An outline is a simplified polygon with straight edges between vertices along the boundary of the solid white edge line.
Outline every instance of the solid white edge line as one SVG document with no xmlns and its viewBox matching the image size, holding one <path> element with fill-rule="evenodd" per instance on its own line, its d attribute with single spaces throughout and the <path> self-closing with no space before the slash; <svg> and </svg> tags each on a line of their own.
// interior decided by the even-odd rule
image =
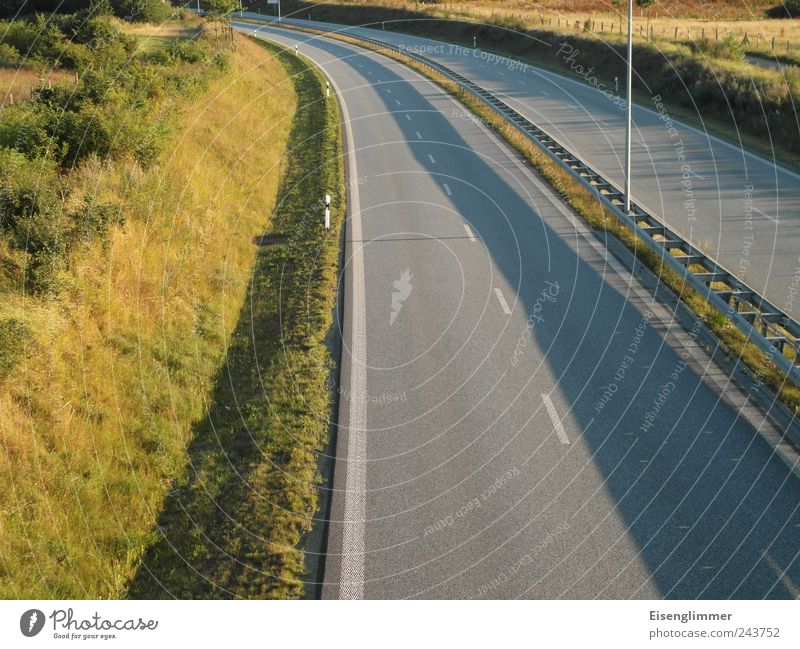
<svg viewBox="0 0 800 649">
<path fill-rule="evenodd" d="M 349 402 L 348 443 L 347 448 L 344 505 L 342 550 L 340 572 L 339 599 L 364 599 L 364 563 L 366 504 L 366 401 L 363 397 L 366 393 L 366 340 L 365 287 L 362 227 L 360 217 L 360 199 L 357 186 L 348 184 L 351 189 L 349 197 L 350 210 L 349 237 L 351 244 L 351 302 L 352 306 L 350 343 L 351 355 L 349 384 L 352 397 Z M 342 94 L 331 77 L 330 82 L 339 101 L 347 145 L 348 168 L 351 177 L 358 178 L 356 151 L 349 113 Z"/>
<path fill-rule="evenodd" d="M 541 396 L 543 400 L 545 407 L 552 422 L 557 436 L 562 445 L 569 445 L 570 442 L 564 429 L 563 424 L 551 399 L 548 394 L 542 393 Z"/>
<path fill-rule="evenodd" d="M 351 300 L 352 306 L 350 347 L 351 351 L 349 417 L 345 483 L 342 550 L 340 572 L 339 599 L 364 599 L 364 567 L 366 500 L 366 398 L 366 350 L 365 285 L 363 253 L 363 239 L 360 216 L 360 199 L 357 186 L 347 184 L 351 191 L 348 195 L 350 210 L 349 237 L 352 251 L 351 268 Z M 354 137 L 350 127 L 351 121 L 343 95 L 333 78 L 318 64 L 313 62 L 328 79 L 338 100 L 343 120 L 342 126 L 347 144 L 348 169 L 351 177 L 358 177 Z"/>
</svg>

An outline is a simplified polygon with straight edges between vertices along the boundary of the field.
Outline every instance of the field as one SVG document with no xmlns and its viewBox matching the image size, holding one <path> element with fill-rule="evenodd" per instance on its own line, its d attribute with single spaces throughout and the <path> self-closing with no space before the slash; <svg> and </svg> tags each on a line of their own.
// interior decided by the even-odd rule
<svg viewBox="0 0 800 649">
<path fill-rule="evenodd" d="M 761 0 L 742 2 L 719 0 L 679 0 L 672 2 L 658 2 L 646 10 L 635 6 L 634 19 L 637 36 L 650 36 L 655 40 L 682 42 L 705 37 L 722 40 L 730 35 L 739 40 L 746 36 L 751 49 L 768 54 L 773 50 L 779 54 L 794 53 L 800 46 L 800 29 L 796 21 L 766 18 L 764 10 L 778 3 Z M 419 13 L 431 17 L 482 22 L 505 25 L 519 29 L 545 29 L 561 33 L 568 33 L 583 29 L 588 24 L 594 32 L 609 39 L 626 31 L 625 3 L 620 5 L 609 1 L 588 0 L 573 2 L 565 0 L 554 0 L 542 2 L 505 2 L 485 0 L 454 2 L 415 2 L 408 0 L 382 0 L 378 2 L 362 0 L 344 0 L 335 4 L 376 8 L 380 6 Z M 252 6 L 261 8 L 263 13 L 273 13 L 274 9 L 266 6 L 262 0 L 257 0 Z M 298 11 L 298 16 L 315 10 L 314 6 Z M 290 0 L 287 4 L 287 15 L 295 3 Z"/>
<path fill-rule="evenodd" d="M 6 68 L 0 67 L 0 107 L 16 102 L 25 101 L 29 99 L 32 90 L 37 87 L 60 83 L 71 83 L 74 79 L 74 74 L 58 70 L 41 70 L 26 67 L 16 68 Z"/>
</svg>

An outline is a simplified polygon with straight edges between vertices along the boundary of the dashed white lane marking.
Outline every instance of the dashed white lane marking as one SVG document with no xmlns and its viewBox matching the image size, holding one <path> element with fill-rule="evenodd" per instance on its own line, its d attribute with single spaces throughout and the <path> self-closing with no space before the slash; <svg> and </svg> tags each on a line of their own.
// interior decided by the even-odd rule
<svg viewBox="0 0 800 649">
<path fill-rule="evenodd" d="M 783 569 L 771 555 L 768 550 L 764 550 L 763 555 L 765 559 L 778 577 L 784 586 L 794 599 L 800 599 L 800 589 L 787 574 L 787 571 Z"/>
<path fill-rule="evenodd" d="M 435 164 L 436 162 L 434 158 L 431 154 L 428 154 L 428 158 L 432 164 Z"/>
<path fill-rule="evenodd" d="M 548 394 L 542 393 L 541 396 L 549 416 L 554 426 L 557 437 L 562 445 L 569 445 L 570 443 L 560 418 L 554 405 Z"/>
<path fill-rule="evenodd" d="M 448 184 L 444 182 L 443 187 L 448 196 L 452 196 L 453 194 Z"/>
<path fill-rule="evenodd" d="M 550 93 L 545 90 L 541 90 L 542 94 L 544 94 L 546 96 L 550 96 Z"/>
<path fill-rule="evenodd" d="M 503 311 L 507 315 L 511 315 L 511 311 L 506 301 L 500 288 L 495 288 L 494 291 L 498 300 Z"/>
<path fill-rule="evenodd" d="M 406 119 L 409 121 L 411 121 L 412 118 L 411 117 L 409 114 L 406 114 Z"/>
<path fill-rule="evenodd" d="M 392 94 L 392 93 L 391 89 L 387 89 L 389 88 L 386 89 L 388 94 Z"/>
<path fill-rule="evenodd" d="M 477 240 L 474 234 L 469 225 L 465 224 L 463 224 L 463 226 L 471 242 L 476 242 Z"/>
<path fill-rule="evenodd" d="M 580 108 L 576 105 L 571 103 L 567 105 L 571 108 L 575 110 L 580 110 Z"/>
<path fill-rule="evenodd" d="M 416 131 L 416 137 L 420 140 L 424 139 L 422 137 L 422 136 L 419 131 Z"/>
<path fill-rule="evenodd" d="M 400 101 L 399 100 L 395 100 L 396 104 L 399 106 L 401 106 L 402 105 Z"/>
<path fill-rule="evenodd" d="M 773 217 L 772 216 L 753 206 L 752 208 L 754 212 L 756 212 L 761 215 L 777 224 L 778 223 L 778 219 Z"/>
<path fill-rule="evenodd" d="M 505 76 L 505 75 L 502 71 L 498 71 L 498 74 L 501 76 Z"/>
<path fill-rule="evenodd" d="M 353 396 L 349 404 L 349 413 L 343 524 L 343 531 L 339 594 L 340 599 L 364 599 L 364 566 L 366 499 L 366 442 L 367 416 L 366 401 L 363 397 L 366 393 L 366 330 L 364 265 L 359 193 L 356 186 L 350 195 L 350 236 L 352 240 L 352 261 L 351 265 L 352 291 L 350 389 Z M 348 163 L 353 177 L 358 177 L 355 154 L 356 150 L 346 103 L 340 100 L 344 123 L 349 126 L 344 130 L 348 148 Z M 332 81 L 337 96 L 341 97 L 341 93 Z"/>
</svg>

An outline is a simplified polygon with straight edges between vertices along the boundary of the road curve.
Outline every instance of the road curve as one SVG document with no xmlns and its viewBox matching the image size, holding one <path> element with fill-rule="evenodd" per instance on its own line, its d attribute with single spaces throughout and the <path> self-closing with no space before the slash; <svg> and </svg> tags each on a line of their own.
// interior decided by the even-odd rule
<svg viewBox="0 0 800 649">
<path fill-rule="evenodd" d="M 632 145 L 633 199 L 797 320 L 800 314 L 800 174 L 672 118 L 655 95 L 647 105 L 633 106 L 634 134 Z M 289 20 L 298 24 L 340 29 L 420 52 L 492 91 L 621 189 L 624 177 L 625 115 L 617 99 L 586 83 L 485 52 L 395 32 L 301 20 Z M 566 35 L 562 53 L 554 52 L 556 58 L 567 59 L 575 69 L 587 71 L 593 63 L 571 45 Z M 637 87 L 647 88 L 647 79 L 637 78 Z M 697 108 L 702 120 L 702 105 Z"/>
<path fill-rule="evenodd" d="M 800 483 L 762 436 L 776 433 L 773 423 L 713 363 L 692 332 L 679 327 L 670 308 L 656 302 L 509 148 L 432 83 L 394 61 L 343 43 L 280 29 L 233 23 L 236 28 L 297 49 L 322 67 L 341 93 L 349 133 L 351 201 L 342 281 L 345 286 L 342 377 L 333 504 L 323 596 L 337 598 L 785 598 L 796 596 L 800 575 Z"/>
</svg>

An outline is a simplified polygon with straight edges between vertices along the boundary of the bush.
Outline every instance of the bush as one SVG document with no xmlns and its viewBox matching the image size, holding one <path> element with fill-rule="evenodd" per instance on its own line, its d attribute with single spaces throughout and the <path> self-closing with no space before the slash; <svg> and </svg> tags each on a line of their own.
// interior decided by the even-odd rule
<svg viewBox="0 0 800 649">
<path fill-rule="evenodd" d="M 87 244 L 99 239 L 105 245 L 108 241 L 110 230 L 112 226 L 123 224 L 124 218 L 121 205 L 117 203 L 99 203 L 95 195 L 88 195 L 79 209 L 71 215 L 73 226 L 71 233 L 71 243 L 78 244 Z"/>
<path fill-rule="evenodd" d="M 0 32 L 2 36 L 3 43 L 12 47 L 18 51 L 24 61 L 28 60 L 53 66 L 58 65 L 74 68 L 80 67 L 86 63 L 88 53 L 86 49 L 79 44 L 70 42 L 55 24 L 51 23 L 43 16 L 38 16 L 32 21 L 23 20 L 5 21 L 0 21 Z"/>
<path fill-rule="evenodd" d="M 91 10 L 87 10 L 64 17 L 58 24 L 62 32 L 71 43 L 86 45 L 91 51 L 103 50 L 113 47 L 118 47 L 129 53 L 133 51 L 133 40 L 116 27 L 106 15 L 97 15 Z"/>
<path fill-rule="evenodd" d="M 46 129 L 45 125 L 35 106 L 29 103 L 22 103 L 4 107 L 0 124 L 0 148 L 12 149 L 31 159 L 41 156 L 45 156 L 52 151 L 54 144 Z"/>
<path fill-rule="evenodd" d="M 22 57 L 17 49 L 6 43 L 0 43 L 0 67 L 18 67 L 22 62 Z"/>
<path fill-rule="evenodd" d="M 161 23 L 168 19 L 174 12 L 170 4 L 161 0 L 111 0 L 111 5 L 116 16 L 124 20 L 134 22 L 146 22 Z"/>
<path fill-rule="evenodd" d="M 743 42 L 733 37 L 733 35 L 729 35 L 721 41 L 712 40 L 708 38 L 704 38 L 693 41 L 690 45 L 691 50 L 695 53 L 701 53 L 709 57 L 719 59 L 737 61 L 743 61 L 745 58 L 745 48 Z"/>
<path fill-rule="evenodd" d="M 68 246 L 68 233 L 67 222 L 63 217 L 62 202 L 56 190 L 60 184 L 53 161 L 45 158 L 29 160 L 18 152 L 5 149 L 0 152 L 0 228 L 11 235 L 11 240 L 16 248 L 27 253 L 26 278 L 33 290 L 46 290 L 52 287 L 57 271 L 63 267 Z"/>
<path fill-rule="evenodd" d="M 0 321 L 0 379 L 7 377 L 13 370 L 24 356 L 25 344 L 30 339 L 30 333 L 28 329 L 22 321 L 14 318 L 4 320 Z"/>
</svg>

